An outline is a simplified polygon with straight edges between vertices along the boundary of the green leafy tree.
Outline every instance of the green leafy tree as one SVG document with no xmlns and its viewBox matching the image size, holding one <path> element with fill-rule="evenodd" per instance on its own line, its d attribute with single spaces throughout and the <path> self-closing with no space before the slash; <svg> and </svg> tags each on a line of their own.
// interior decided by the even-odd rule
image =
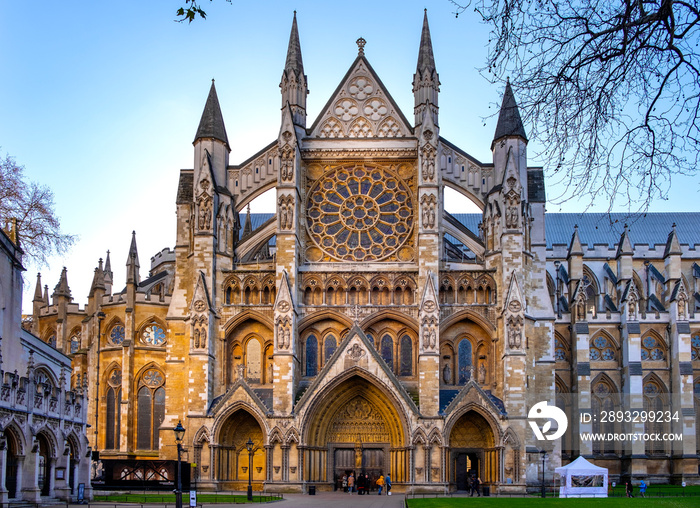
<svg viewBox="0 0 700 508">
<path fill-rule="evenodd" d="M 467 4 L 455 2 L 458 14 L 472 8 L 491 29 L 487 66 L 481 72 L 494 82 L 504 82 L 509 76 L 532 139 L 536 139 L 543 148 L 537 155 L 565 185 L 566 190 L 560 198 L 587 196 L 591 202 L 607 199 L 609 207 L 625 199 L 632 211 L 647 209 L 652 200 L 667 197 L 673 175 L 697 175 L 700 159 L 700 135 L 698 122 L 700 111 L 700 55 L 698 51 L 700 20 L 698 0 L 491 0 L 473 0 Z"/>
<path fill-rule="evenodd" d="M 0 159 L 0 221 L 3 227 L 16 221 L 16 230 L 20 246 L 23 250 L 27 259 L 38 266 L 46 265 L 50 256 L 54 254 L 63 254 L 73 245 L 78 237 L 61 232 L 60 221 L 54 210 L 54 195 L 49 187 L 35 182 L 27 181 L 24 174 L 24 167 L 17 165 L 15 159 L 7 155 Z"/>
</svg>

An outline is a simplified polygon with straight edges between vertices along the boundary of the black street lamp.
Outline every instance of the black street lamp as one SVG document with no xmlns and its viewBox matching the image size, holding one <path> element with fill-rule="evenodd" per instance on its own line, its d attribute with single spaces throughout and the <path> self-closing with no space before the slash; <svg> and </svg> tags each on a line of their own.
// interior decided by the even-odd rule
<svg viewBox="0 0 700 508">
<path fill-rule="evenodd" d="M 176 442 L 177 446 L 177 477 L 176 500 L 176 508 L 182 508 L 182 491 L 181 468 L 181 461 L 182 443 L 185 432 L 185 429 L 182 425 L 181 421 L 179 420 L 177 425 L 174 429 Z"/>
<path fill-rule="evenodd" d="M 546 497 L 545 484 L 545 461 L 546 453 L 545 449 L 540 451 L 542 458 L 542 486 L 541 497 L 544 498 Z"/>
<path fill-rule="evenodd" d="M 247 501 L 253 501 L 252 486 L 252 477 L 253 457 L 252 453 L 254 444 L 250 436 L 247 442 L 246 446 L 249 456 L 249 466 L 248 471 L 249 479 L 247 493 Z"/>
</svg>

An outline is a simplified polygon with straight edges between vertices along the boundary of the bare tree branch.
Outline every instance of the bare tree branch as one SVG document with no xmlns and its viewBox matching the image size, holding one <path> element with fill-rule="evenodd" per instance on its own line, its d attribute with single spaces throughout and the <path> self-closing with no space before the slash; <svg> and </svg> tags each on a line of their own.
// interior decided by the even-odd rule
<svg viewBox="0 0 700 508">
<path fill-rule="evenodd" d="M 564 186 L 565 192 L 556 198 L 560 201 L 587 195 L 591 204 L 604 199 L 610 211 L 616 198 L 631 211 L 646 210 L 654 199 L 666 199 L 673 175 L 697 175 L 700 158 L 700 76 L 698 44 L 700 37 L 700 8 L 697 0 L 567 0 L 474 0 L 465 4 L 453 1 L 457 15 L 472 7 L 491 28 L 488 62 L 482 72 L 493 82 L 511 81 L 532 139 L 536 139 L 544 149 L 537 155 Z"/>
<path fill-rule="evenodd" d="M 75 235 L 66 234 L 61 232 L 60 221 L 54 210 L 54 196 L 49 187 L 33 182 L 26 181 L 23 172 L 25 167 L 17 165 L 12 157 L 6 154 L 5 158 L 0 158 L 0 221 L 3 225 L 9 221 L 16 220 L 20 246 L 29 260 L 38 266 L 46 265 L 50 256 L 67 252 L 77 239 Z"/>
</svg>

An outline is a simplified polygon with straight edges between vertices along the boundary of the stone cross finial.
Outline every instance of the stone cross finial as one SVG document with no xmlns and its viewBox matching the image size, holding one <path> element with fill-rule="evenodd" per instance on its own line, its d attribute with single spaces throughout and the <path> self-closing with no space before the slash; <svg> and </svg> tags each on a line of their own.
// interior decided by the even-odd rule
<svg viewBox="0 0 700 508">
<path fill-rule="evenodd" d="M 353 311 L 354 317 L 355 322 L 359 322 L 358 318 L 359 318 L 360 309 L 358 305 L 356 305 L 353 307 Z"/>
<path fill-rule="evenodd" d="M 358 46 L 358 56 L 364 56 L 364 47 L 366 43 L 366 41 L 364 38 L 360 37 L 361 38 L 358 38 L 356 42 Z"/>
</svg>

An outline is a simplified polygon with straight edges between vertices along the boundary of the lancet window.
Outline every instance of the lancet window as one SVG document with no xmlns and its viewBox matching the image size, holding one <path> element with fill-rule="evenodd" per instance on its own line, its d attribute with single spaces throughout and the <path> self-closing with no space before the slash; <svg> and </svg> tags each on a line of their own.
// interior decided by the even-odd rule
<svg viewBox="0 0 700 508">
<path fill-rule="evenodd" d="M 316 376 L 318 368 L 318 342 L 317 338 L 313 333 L 307 337 L 305 345 L 306 355 L 306 363 L 305 361 L 306 369 L 306 376 Z"/>
<path fill-rule="evenodd" d="M 114 368 L 110 373 L 107 379 L 106 404 L 106 414 L 105 423 L 106 427 L 105 444 L 105 449 L 120 449 L 121 411 L 121 399 L 122 393 L 121 389 L 122 379 L 122 373 L 120 368 Z"/>
<path fill-rule="evenodd" d="M 468 338 L 463 338 L 458 345 L 458 384 L 464 384 L 471 378 L 472 358 L 472 345 Z"/>
<path fill-rule="evenodd" d="M 159 447 L 159 428 L 164 419 L 165 411 L 165 377 L 159 369 L 151 368 L 145 371 L 138 381 L 137 404 L 137 449 L 144 450 L 157 450 Z"/>
<path fill-rule="evenodd" d="M 394 359 L 394 347 L 393 338 L 389 334 L 385 334 L 382 338 L 380 348 L 380 354 L 389 367 L 389 369 L 393 371 Z"/>
</svg>

